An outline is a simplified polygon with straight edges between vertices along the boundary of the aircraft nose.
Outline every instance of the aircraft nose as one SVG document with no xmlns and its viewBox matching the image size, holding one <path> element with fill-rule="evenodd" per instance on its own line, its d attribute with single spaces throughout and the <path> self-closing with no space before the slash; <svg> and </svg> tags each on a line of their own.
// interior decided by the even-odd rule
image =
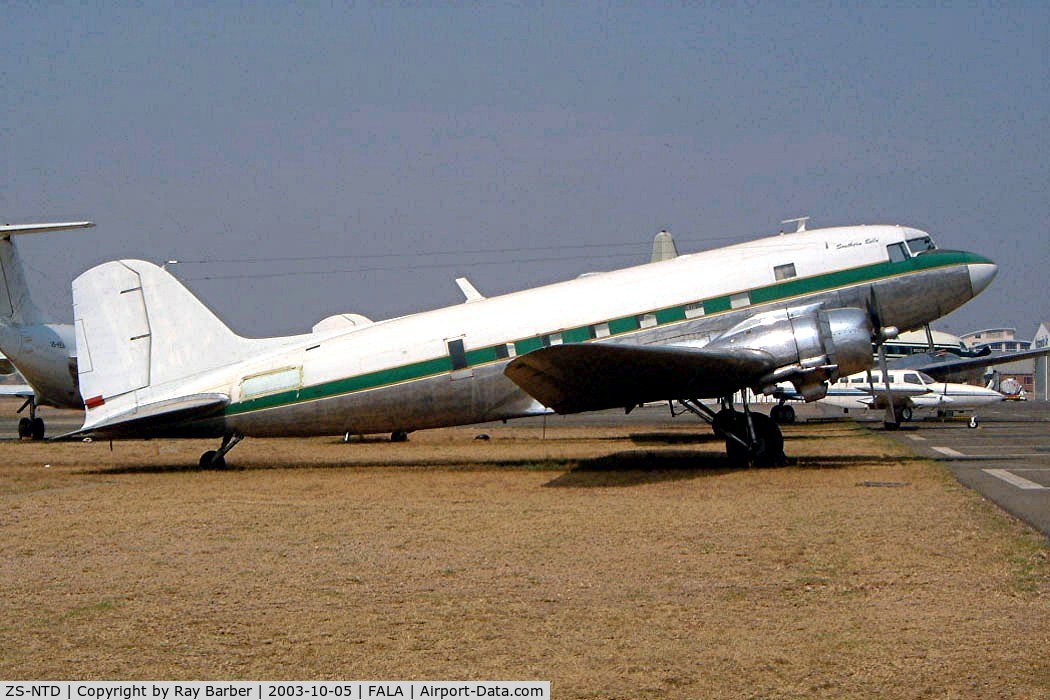
<svg viewBox="0 0 1050 700">
<path fill-rule="evenodd" d="M 989 286 L 996 275 L 999 267 L 991 262 L 970 264 L 967 266 L 971 283 L 972 295 L 976 296 Z"/>
</svg>

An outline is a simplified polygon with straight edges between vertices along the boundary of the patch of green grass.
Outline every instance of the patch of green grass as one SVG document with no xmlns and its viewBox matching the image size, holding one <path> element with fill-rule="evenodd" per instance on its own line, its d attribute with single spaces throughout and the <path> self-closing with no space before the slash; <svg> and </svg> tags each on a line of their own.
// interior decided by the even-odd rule
<svg viewBox="0 0 1050 700">
<path fill-rule="evenodd" d="M 1027 534 L 1018 538 L 1015 551 L 1009 558 L 1012 569 L 1012 586 L 1016 592 L 1031 594 L 1037 593 L 1042 589 L 1050 588 L 1050 544 L 1044 539 L 1033 534 Z"/>
<path fill-rule="evenodd" d="M 91 616 L 97 614 L 108 612 L 117 608 L 121 605 L 122 601 L 118 599 L 103 599 L 94 603 L 82 606 L 75 607 L 67 611 L 60 616 L 60 620 L 69 620 Z"/>
</svg>

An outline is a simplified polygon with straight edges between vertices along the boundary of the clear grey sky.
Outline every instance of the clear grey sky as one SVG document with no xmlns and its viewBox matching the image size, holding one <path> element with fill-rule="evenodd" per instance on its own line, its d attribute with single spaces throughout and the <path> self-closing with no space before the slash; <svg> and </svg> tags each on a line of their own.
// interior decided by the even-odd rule
<svg viewBox="0 0 1050 700">
<path fill-rule="evenodd" d="M 872 9 L 811 3 L 789 10 L 780 4 L 681 7 L 662 3 L 523 7 L 491 3 L 450 7 L 286 6 L 267 2 L 232 8 L 232 3 L 103 4 L 57 3 L 5 4 L 0 13 L 0 80 L 5 101 L 0 118 L 0 221 L 19 222 L 90 218 L 99 228 L 21 239 L 35 293 L 59 321 L 72 318 L 69 281 L 92 264 L 123 257 L 186 260 L 172 270 L 237 331 L 254 336 L 301 332 L 331 313 L 358 312 L 378 319 L 459 302 L 453 278 L 464 274 L 489 295 L 645 261 L 654 232 L 668 227 L 687 252 L 778 232 L 783 218 L 810 214 L 814 225 L 899 222 L 926 229 L 942 246 L 987 254 L 1001 265 L 1000 277 L 983 295 L 937 325 L 954 332 L 1008 324 L 1029 338 L 1039 321 L 1050 320 L 1050 2 L 935 9 Z"/>
</svg>

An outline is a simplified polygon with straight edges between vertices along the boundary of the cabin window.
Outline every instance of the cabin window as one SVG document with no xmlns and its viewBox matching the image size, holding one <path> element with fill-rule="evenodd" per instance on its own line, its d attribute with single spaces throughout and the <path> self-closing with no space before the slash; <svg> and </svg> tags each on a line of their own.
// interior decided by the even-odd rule
<svg viewBox="0 0 1050 700">
<path fill-rule="evenodd" d="M 607 323 L 600 323 L 593 326 L 593 336 L 598 339 L 610 337 L 611 334 L 609 324 Z"/>
<path fill-rule="evenodd" d="M 447 340 L 447 347 L 452 369 L 454 371 L 467 368 L 468 364 L 463 339 Z"/>
<path fill-rule="evenodd" d="M 639 316 L 639 326 L 644 329 L 654 327 L 657 325 L 657 319 L 655 313 L 647 313 Z"/>
<path fill-rule="evenodd" d="M 563 342 L 563 337 L 561 333 L 554 333 L 541 336 L 541 340 L 543 347 L 549 347 L 555 345 L 561 345 Z"/>
<path fill-rule="evenodd" d="M 774 267 L 775 280 L 779 281 L 796 277 L 796 272 L 794 263 L 790 263 L 788 264 L 780 265 Z"/>
<path fill-rule="evenodd" d="M 852 379 L 852 383 L 855 384 L 862 384 L 867 383 L 867 378 L 863 376 L 857 376 Z"/>
<path fill-rule="evenodd" d="M 686 305 L 684 308 L 684 314 L 687 319 L 695 318 L 703 316 L 705 312 L 704 307 L 702 302 L 696 302 Z"/>
<path fill-rule="evenodd" d="M 895 243 L 887 246 L 888 256 L 890 262 L 902 262 L 908 258 L 907 252 L 903 243 Z"/>
<path fill-rule="evenodd" d="M 736 294 L 730 296 L 730 307 L 733 309 L 737 309 L 749 306 L 751 302 L 749 292 L 744 292 Z"/>
</svg>

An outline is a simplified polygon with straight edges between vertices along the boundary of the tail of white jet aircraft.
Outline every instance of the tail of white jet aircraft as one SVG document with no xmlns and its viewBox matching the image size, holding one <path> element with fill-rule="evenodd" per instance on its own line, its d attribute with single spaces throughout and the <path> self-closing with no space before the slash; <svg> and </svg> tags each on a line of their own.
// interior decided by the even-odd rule
<svg viewBox="0 0 1050 700">
<path fill-rule="evenodd" d="M 64 223 L 52 223 L 0 226 L 0 322 L 5 322 L 10 325 L 28 325 L 44 323 L 45 319 L 32 300 L 18 251 L 11 238 L 12 235 L 94 227 L 92 222 L 66 222 Z"/>
<path fill-rule="evenodd" d="M 202 389 L 200 394 L 186 393 L 187 383 L 220 367 L 286 344 L 288 338 L 247 339 L 234 333 L 171 274 L 151 263 L 138 260 L 126 260 L 99 265 L 76 278 L 72 284 L 80 387 L 87 411 L 84 430 L 135 417 L 153 417 L 223 405 L 230 397 L 218 394 L 213 387 Z"/>
</svg>

